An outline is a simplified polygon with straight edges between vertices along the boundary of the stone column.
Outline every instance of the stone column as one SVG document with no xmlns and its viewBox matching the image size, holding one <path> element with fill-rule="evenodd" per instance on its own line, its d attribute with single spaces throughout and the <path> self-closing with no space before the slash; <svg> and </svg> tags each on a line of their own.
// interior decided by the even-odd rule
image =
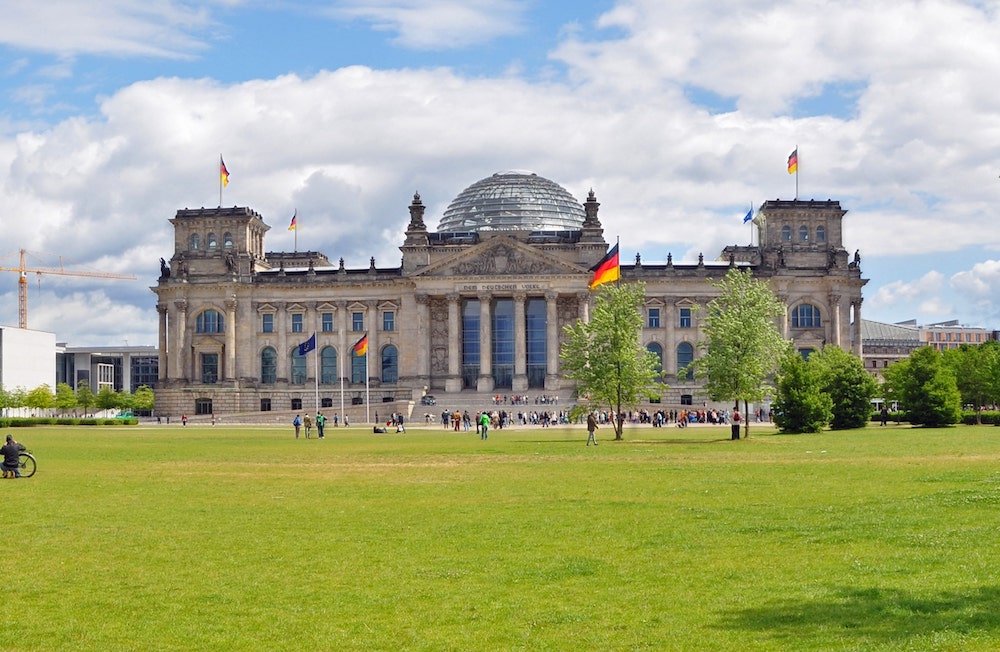
<svg viewBox="0 0 1000 652">
<path fill-rule="evenodd" d="M 788 299 L 788 296 L 785 294 L 778 294 L 777 297 L 783 308 L 783 311 L 779 318 L 778 326 L 783 338 L 789 339 Z"/>
<path fill-rule="evenodd" d="M 857 297 L 853 305 L 854 311 L 852 329 L 852 352 L 861 359 L 863 352 L 863 346 L 861 331 L 862 318 L 861 313 L 862 297 Z"/>
<path fill-rule="evenodd" d="M 492 392 L 494 385 L 492 374 L 492 340 L 491 303 L 492 295 L 488 293 L 480 293 L 478 297 L 480 304 L 480 372 L 477 384 L 477 390 L 481 392 Z"/>
<path fill-rule="evenodd" d="M 168 306 L 164 304 L 157 304 L 157 310 L 159 318 L 158 341 L 158 380 L 163 381 L 169 379 L 169 373 L 167 359 L 168 345 L 167 347 L 168 337 L 167 332 L 168 322 L 167 320 Z"/>
<path fill-rule="evenodd" d="M 837 346 L 842 348 L 842 334 L 841 295 L 832 293 L 829 296 L 829 303 L 831 316 L 832 338 L 832 343 Z"/>
<path fill-rule="evenodd" d="M 430 319 L 429 298 L 427 294 L 422 293 L 415 296 L 418 325 L 417 332 L 423 334 L 423 341 L 407 343 L 411 346 L 415 346 L 417 350 L 417 363 L 416 370 L 417 382 L 424 387 L 429 387 L 430 371 Z"/>
<path fill-rule="evenodd" d="M 514 308 L 514 375 L 512 379 L 512 391 L 521 392 L 527 390 L 526 358 L 526 323 L 525 310 L 526 294 L 522 292 L 513 294 Z"/>
<path fill-rule="evenodd" d="M 585 323 L 589 323 L 590 318 L 589 313 L 591 296 L 591 292 L 582 292 L 577 294 L 578 298 L 579 318 Z"/>
<path fill-rule="evenodd" d="M 367 332 L 368 336 L 368 356 L 366 362 L 368 369 L 369 381 L 374 380 L 381 380 L 380 334 L 378 319 L 379 319 L 377 301 L 371 300 L 366 302 L 367 309 L 366 322 L 368 326 Z"/>
<path fill-rule="evenodd" d="M 545 293 L 546 305 L 546 366 L 545 389 L 549 391 L 557 391 L 561 385 L 561 380 L 559 374 L 559 357 L 560 331 L 558 319 L 558 292 L 550 290 Z"/>
<path fill-rule="evenodd" d="M 665 328 L 663 370 L 664 374 L 676 377 L 677 371 L 676 349 L 677 345 L 677 335 L 679 327 L 679 312 L 676 305 L 668 297 L 664 307 L 664 314 L 663 316 Z"/>
<path fill-rule="evenodd" d="M 335 325 L 338 354 L 337 384 L 339 385 L 341 380 L 346 383 L 350 380 L 351 366 L 351 357 L 352 353 L 348 347 L 354 342 L 347 343 L 348 326 L 347 302 L 342 300 L 335 303 Z"/>
<path fill-rule="evenodd" d="M 177 314 L 175 333 L 177 340 L 177 345 L 174 354 L 174 359 L 173 370 L 175 374 L 175 378 L 189 381 L 188 371 L 186 363 L 186 331 L 188 327 L 187 318 L 187 301 L 183 300 L 175 301 L 175 307 Z"/>
<path fill-rule="evenodd" d="M 238 304 L 237 300 L 234 295 L 225 301 L 226 313 L 225 336 L 225 352 L 224 367 L 222 376 L 225 381 L 235 381 L 236 377 L 236 331 L 237 325 L 236 312 Z"/>
<path fill-rule="evenodd" d="M 461 330 L 460 307 L 460 295 L 456 293 L 448 293 L 446 297 L 448 304 L 448 374 L 445 381 L 446 391 L 451 392 L 461 391 L 462 387 L 461 368 Z"/>
<path fill-rule="evenodd" d="M 276 320 L 278 322 L 275 326 L 278 336 L 278 343 L 277 347 L 278 351 L 278 360 L 277 381 L 287 383 L 291 381 L 291 370 L 290 353 L 288 347 L 288 331 L 290 328 L 290 321 L 286 312 L 287 302 L 278 302 L 276 306 L 277 309 Z"/>
</svg>

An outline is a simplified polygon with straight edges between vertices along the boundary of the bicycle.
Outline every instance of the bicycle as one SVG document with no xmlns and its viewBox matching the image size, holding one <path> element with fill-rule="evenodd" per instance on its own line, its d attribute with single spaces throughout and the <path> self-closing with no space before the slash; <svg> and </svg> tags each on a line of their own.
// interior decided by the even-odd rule
<svg viewBox="0 0 1000 652">
<path fill-rule="evenodd" d="M 36 460 L 31 452 L 31 451 L 26 450 L 19 453 L 19 460 L 17 472 L 19 474 L 14 477 L 30 478 L 35 474 L 37 466 Z M 5 478 L 7 472 L 5 467 Z"/>
</svg>

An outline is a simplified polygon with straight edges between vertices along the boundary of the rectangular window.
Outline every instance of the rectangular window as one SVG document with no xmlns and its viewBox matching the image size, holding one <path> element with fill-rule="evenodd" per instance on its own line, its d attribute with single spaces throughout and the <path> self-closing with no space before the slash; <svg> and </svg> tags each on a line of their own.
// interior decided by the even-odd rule
<svg viewBox="0 0 1000 652">
<path fill-rule="evenodd" d="M 262 316 L 261 329 L 263 333 L 270 333 L 274 332 L 274 314 L 263 314 Z"/>
<path fill-rule="evenodd" d="M 648 322 L 647 324 L 648 328 L 660 328 L 660 308 L 648 308 Z"/>
<path fill-rule="evenodd" d="M 692 314 L 691 308 L 680 308 L 679 315 L 679 328 L 691 328 L 692 324 L 691 314 Z"/>
<path fill-rule="evenodd" d="M 217 353 L 206 353 L 201 355 L 201 382 L 207 384 L 214 384 L 218 381 L 219 357 Z"/>
<path fill-rule="evenodd" d="M 356 332 L 360 332 L 364 331 L 364 312 L 352 312 L 352 331 Z"/>
<path fill-rule="evenodd" d="M 693 395 L 687 394 L 683 394 L 680 401 L 681 405 L 693 405 Z"/>
<path fill-rule="evenodd" d="M 270 412 L 272 408 L 271 407 L 271 398 L 261 398 L 260 401 L 260 411 L 265 412 Z"/>
<path fill-rule="evenodd" d="M 329 397 L 321 397 L 321 407 L 325 408 L 329 408 L 333 407 L 333 399 Z"/>
<path fill-rule="evenodd" d="M 291 315 L 291 329 L 293 333 L 299 333 L 303 332 L 303 320 L 304 316 L 300 313 L 295 313 Z"/>
<path fill-rule="evenodd" d="M 395 318 L 394 311 L 384 311 L 383 314 L 383 322 L 382 327 L 383 331 L 395 331 Z"/>
<path fill-rule="evenodd" d="M 321 328 L 322 332 L 333 332 L 334 328 L 334 324 L 333 313 L 321 313 Z"/>
<path fill-rule="evenodd" d="M 209 415 L 213 413 L 212 399 L 200 398 L 195 400 L 195 415 Z"/>
<path fill-rule="evenodd" d="M 291 410 L 302 410 L 302 398 L 291 398 Z"/>
</svg>

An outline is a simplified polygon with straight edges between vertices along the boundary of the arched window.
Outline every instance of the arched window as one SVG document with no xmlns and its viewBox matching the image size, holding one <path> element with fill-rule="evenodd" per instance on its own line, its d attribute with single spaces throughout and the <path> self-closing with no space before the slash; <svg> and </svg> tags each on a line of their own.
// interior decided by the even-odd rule
<svg viewBox="0 0 1000 652">
<path fill-rule="evenodd" d="M 826 230 L 824 226 L 817 226 L 815 238 L 817 242 L 826 242 Z"/>
<path fill-rule="evenodd" d="M 209 233 L 207 239 L 207 249 L 213 249 L 217 248 L 217 239 L 215 233 Z"/>
<path fill-rule="evenodd" d="M 677 375 L 678 379 L 682 379 L 693 380 L 693 370 L 689 368 L 685 371 L 684 369 L 694 361 L 694 348 L 692 344 L 685 342 L 681 342 L 677 347 L 676 353 L 677 361 Z"/>
<path fill-rule="evenodd" d="M 351 383 L 365 383 L 367 371 L 367 354 L 359 356 L 351 352 Z"/>
<path fill-rule="evenodd" d="M 655 342 L 653 342 L 645 346 L 647 350 L 655 354 L 657 358 L 657 364 L 656 369 L 657 373 L 661 373 L 663 366 L 663 350 L 661 345 Z"/>
<path fill-rule="evenodd" d="M 224 333 L 224 318 L 219 312 L 209 309 L 199 314 L 196 319 L 196 333 Z"/>
<path fill-rule="evenodd" d="M 803 225 L 799 229 L 799 242 L 807 242 L 809 239 L 809 232 L 808 227 Z"/>
<path fill-rule="evenodd" d="M 199 250 L 201 243 L 200 235 L 196 233 L 190 235 L 190 250 Z"/>
<path fill-rule="evenodd" d="M 337 352 L 335 348 L 331 346 L 326 346 L 321 350 L 320 355 L 321 374 L 320 379 L 320 384 L 334 384 L 337 380 L 338 376 L 337 367 Z"/>
<path fill-rule="evenodd" d="M 229 249 L 233 248 L 233 240 L 231 232 L 225 232 L 223 238 L 223 246 L 225 249 Z"/>
<path fill-rule="evenodd" d="M 398 353 L 397 348 L 393 345 L 387 345 L 382 350 L 381 356 L 382 368 L 382 383 L 398 383 Z"/>
<path fill-rule="evenodd" d="M 784 242 L 791 242 L 792 239 L 791 234 L 791 230 L 788 225 L 784 225 L 781 229 L 781 240 Z"/>
<path fill-rule="evenodd" d="M 301 354 L 298 346 L 292 348 L 290 359 L 291 363 L 290 376 L 292 384 L 304 384 L 306 380 L 307 370 L 307 354 L 303 355 Z"/>
<path fill-rule="evenodd" d="M 816 307 L 806 302 L 795 307 L 792 312 L 792 328 L 817 328 L 821 326 L 821 319 L 820 310 Z"/>
<path fill-rule="evenodd" d="M 277 354 L 275 349 L 271 347 L 267 347 L 261 351 L 261 384 L 275 384 L 277 379 Z"/>
</svg>

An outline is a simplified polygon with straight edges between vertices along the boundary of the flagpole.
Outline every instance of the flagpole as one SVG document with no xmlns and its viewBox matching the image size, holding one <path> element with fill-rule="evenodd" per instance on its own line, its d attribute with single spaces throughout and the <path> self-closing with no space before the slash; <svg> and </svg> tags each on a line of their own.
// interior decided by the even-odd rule
<svg viewBox="0 0 1000 652">
<path fill-rule="evenodd" d="M 616 236 L 616 248 L 618 248 L 619 264 L 619 272 L 618 277 L 616 280 L 616 287 L 620 288 L 621 282 L 621 265 L 620 261 L 621 259 L 620 240 L 620 236 Z"/>
<path fill-rule="evenodd" d="M 341 355 L 338 356 L 338 374 L 340 377 L 340 407 L 341 415 L 344 416 L 346 414 L 344 410 L 344 388 L 343 361 L 343 350 Z"/>
<path fill-rule="evenodd" d="M 366 422 L 371 423 L 370 403 L 369 386 L 368 352 L 368 346 L 366 342 L 365 363 L 365 374 L 366 396 L 365 400 L 366 406 Z"/>
<path fill-rule="evenodd" d="M 219 207 L 222 208 L 223 194 L 223 183 L 222 170 L 224 166 L 223 156 L 220 152 L 219 177 Z"/>
<path fill-rule="evenodd" d="M 315 353 L 314 359 L 315 367 L 315 396 L 314 394 L 315 400 L 316 412 L 319 413 L 320 409 L 318 390 L 320 371 L 319 348 L 318 346 L 314 349 Z"/>
<path fill-rule="evenodd" d="M 799 161 L 798 148 L 797 144 L 795 148 L 796 154 L 796 162 L 795 185 L 795 200 L 797 201 L 799 197 L 799 170 L 800 166 L 798 162 Z"/>
</svg>

